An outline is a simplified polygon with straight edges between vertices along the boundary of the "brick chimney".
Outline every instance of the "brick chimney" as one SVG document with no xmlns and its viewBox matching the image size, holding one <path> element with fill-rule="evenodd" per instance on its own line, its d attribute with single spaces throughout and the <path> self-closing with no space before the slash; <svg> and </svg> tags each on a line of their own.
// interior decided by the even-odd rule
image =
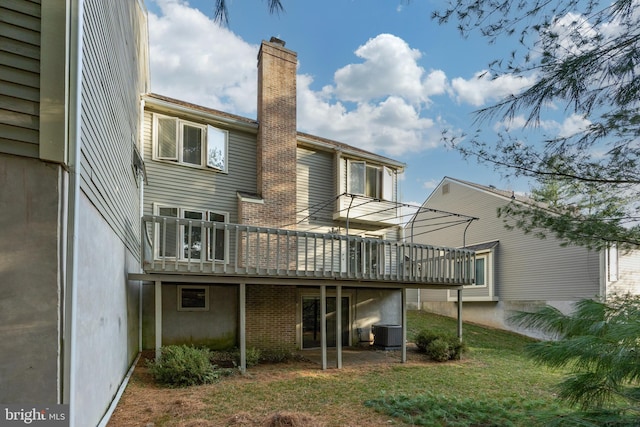
<svg viewBox="0 0 640 427">
<path fill-rule="evenodd" d="M 257 117 L 259 125 L 257 139 L 257 191 L 263 200 L 264 204 L 240 201 L 241 218 L 244 223 L 272 227 L 283 227 L 296 223 L 296 161 L 297 139 L 296 110 L 296 76 L 297 54 L 285 48 L 285 42 L 273 37 L 269 42 L 263 41 L 258 56 L 258 86 Z"/>
</svg>

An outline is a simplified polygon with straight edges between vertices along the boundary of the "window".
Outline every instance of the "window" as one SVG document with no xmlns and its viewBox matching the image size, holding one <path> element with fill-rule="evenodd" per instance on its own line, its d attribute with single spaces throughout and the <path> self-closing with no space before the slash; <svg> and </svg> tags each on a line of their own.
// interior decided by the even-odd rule
<svg viewBox="0 0 640 427">
<path fill-rule="evenodd" d="M 179 285 L 177 298 L 178 300 L 178 311 L 209 311 L 209 287 L 205 286 L 201 286 Z"/>
<path fill-rule="evenodd" d="M 156 210 L 159 216 L 192 220 L 190 224 L 183 221 L 179 224 L 167 222 L 166 227 L 162 221 L 158 224 L 158 257 L 175 258 L 177 253 L 181 259 L 200 259 L 206 255 L 206 261 L 225 261 L 227 234 L 222 223 L 227 223 L 227 214 L 210 211 L 158 206 Z M 201 221 L 208 221 L 215 222 L 215 224 L 207 224 L 204 231 Z"/>
<path fill-rule="evenodd" d="M 349 161 L 348 166 L 348 192 L 352 194 L 361 195 L 378 199 L 393 200 L 393 171 L 386 167 L 374 166 L 362 161 Z"/>
<path fill-rule="evenodd" d="M 154 159 L 159 160 L 170 161 L 189 166 L 207 168 L 227 172 L 227 156 L 228 132 L 217 128 L 184 121 L 176 118 L 154 114 Z"/>
<path fill-rule="evenodd" d="M 490 280 L 489 274 L 489 259 L 490 253 L 488 252 L 484 252 L 486 253 L 476 254 L 475 264 L 473 268 L 475 269 L 475 283 L 471 286 L 483 287 L 487 286 Z"/>
<path fill-rule="evenodd" d="M 608 248 L 607 253 L 608 276 L 608 280 L 612 282 L 618 280 L 618 249 L 616 244 L 612 243 Z"/>
</svg>

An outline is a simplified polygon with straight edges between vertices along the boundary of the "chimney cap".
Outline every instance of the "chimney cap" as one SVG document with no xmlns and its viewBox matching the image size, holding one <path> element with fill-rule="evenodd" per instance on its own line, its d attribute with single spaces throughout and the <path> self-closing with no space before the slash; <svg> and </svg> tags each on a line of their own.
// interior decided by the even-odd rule
<svg viewBox="0 0 640 427">
<path fill-rule="evenodd" d="M 278 44 L 279 45 L 283 47 L 285 47 L 286 43 L 285 41 L 273 36 L 270 39 L 270 43 Z"/>
</svg>

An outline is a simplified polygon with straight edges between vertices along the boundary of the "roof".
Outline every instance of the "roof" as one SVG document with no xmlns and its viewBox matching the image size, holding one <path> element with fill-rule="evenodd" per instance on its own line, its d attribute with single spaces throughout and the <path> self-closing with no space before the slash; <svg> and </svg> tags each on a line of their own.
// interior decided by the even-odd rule
<svg viewBox="0 0 640 427">
<path fill-rule="evenodd" d="M 245 126 L 257 130 L 259 123 L 257 120 L 190 103 L 173 98 L 153 93 L 148 93 L 143 95 L 143 99 L 157 105 L 161 105 L 167 108 L 177 107 L 180 109 L 186 109 L 192 112 L 198 112 L 208 116 L 214 116 L 225 122 L 231 122 L 238 126 Z M 395 167 L 397 169 L 402 170 L 406 167 L 405 163 L 337 141 L 301 132 L 297 132 L 297 142 L 325 150 L 340 151 L 354 156 L 372 160 L 379 163 Z"/>
<path fill-rule="evenodd" d="M 472 250 L 478 252 L 483 250 L 492 249 L 499 245 L 499 241 L 495 240 L 497 241 L 493 241 L 474 245 L 471 245 L 465 246 L 465 249 Z"/>
<path fill-rule="evenodd" d="M 537 202 L 529 197 L 525 195 L 516 193 L 512 190 L 507 190 L 499 189 L 491 185 L 487 186 L 467 181 L 445 176 L 439 186 L 446 180 L 452 181 L 457 183 L 475 188 L 482 191 L 488 192 L 506 199 L 513 200 L 528 204 L 533 204 L 537 205 L 541 207 L 545 207 L 543 203 Z"/>
</svg>

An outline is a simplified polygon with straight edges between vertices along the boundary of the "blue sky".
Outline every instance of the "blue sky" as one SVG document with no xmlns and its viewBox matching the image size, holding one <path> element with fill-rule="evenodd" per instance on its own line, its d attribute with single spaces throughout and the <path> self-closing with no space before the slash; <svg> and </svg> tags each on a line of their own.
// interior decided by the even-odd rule
<svg viewBox="0 0 640 427">
<path fill-rule="evenodd" d="M 530 189 L 527 182 L 504 179 L 489 166 L 463 159 L 459 154 L 444 147 L 440 138 L 442 129 L 471 130 L 472 112 L 519 90 L 531 83 L 531 79 L 507 76 L 492 80 L 487 76 L 478 78 L 492 60 L 508 54 L 513 47 L 507 42 L 490 45 L 479 36 L 463 39 L 452 24 L 441 26 L 429 18 L 433 8 L 444 3 L 436 0 L 328 0 L 320 1 L 282 0 L 286 12 L 270 16 L 265 1 L 228 0 L 230 20 L 226 27 L 213 23 L 214 0 L 145 0 L 149 15 L 151 90 L 156 93 L 252 118 L 256 116 L 256 58 L 260 42 L 274 36 L 286 41 L 286 47 L 298 53 L 298 127 L 300 131 L 339 141 L 403 161 L 408 165 L 401 184 L 403 202 L 421 204 L 445 175 L 525 193 Z M 580 124 L 581 120 L 568 116 L 545 122 L 546 131 L 557 134 Z M 485 125 L 488 133 L 502 126 L 497 121 Z"/>
</svg>

